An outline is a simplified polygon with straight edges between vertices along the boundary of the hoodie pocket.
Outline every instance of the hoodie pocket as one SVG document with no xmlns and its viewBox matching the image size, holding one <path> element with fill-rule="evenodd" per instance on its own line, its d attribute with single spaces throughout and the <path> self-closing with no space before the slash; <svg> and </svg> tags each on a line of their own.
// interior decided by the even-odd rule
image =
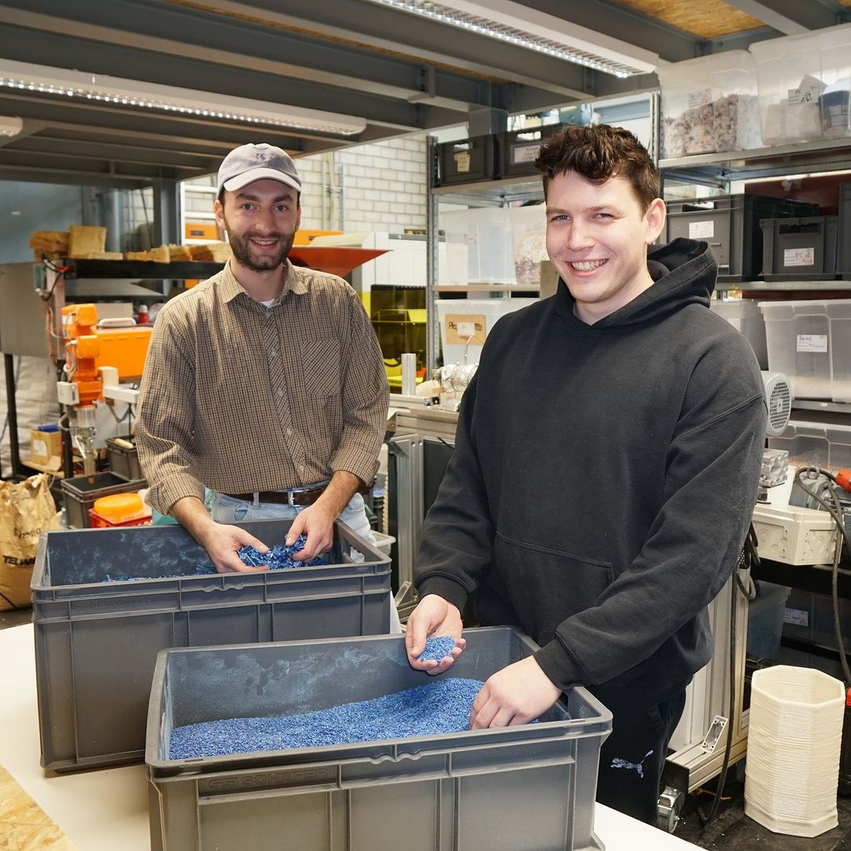
<svg viewBox="0 0 851 851">
<path fill-rule="evenodd" d="M 496 581 L 501 585 L 518 614 L 525 630 L 543 645 L 554 638 L 556 628 L 566 619 L 595 605 L 601 595 L 613 581 L 614 573 L 612 563 L 583 557 L 570 553 L 506 537 L 498 532 L 495 539 L 493 568 Z"/>
</svg>

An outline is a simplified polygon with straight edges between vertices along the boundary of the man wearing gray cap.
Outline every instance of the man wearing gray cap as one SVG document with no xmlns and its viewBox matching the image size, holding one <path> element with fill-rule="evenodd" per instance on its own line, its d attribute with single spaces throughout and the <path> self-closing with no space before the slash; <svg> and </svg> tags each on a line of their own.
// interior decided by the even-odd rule
<svg viewBox="0 0 851 851">
<path fill-rule="evenodd" d="M 136 439 L 142 467 L 150 486 L 148 500 L 160 513 L 173 515 L 207 551 L 219 572 L 248 571 L 235 552 L 246 544 L 265 552 L 267 546 L 232 522 L 284 516 L 294 518 L 286 543 L 292 544 L 302 531 L 308 539 L 296 558 L 308 560 L 332 546 L 334 522 L 338 517 L 367 539 L 372 539 L 361 493 L 373 480 L 386 426 L 388 391 L 382 355 L 371 324 L 355 291 L 339 277 L 292 265 L 288 258 L 300 220 L 301 181 L 292 160 L 282 149 L 266 144 L 247 144 L 232 151 L 219 167 L 216 218 L 228 236 L 233 256 L 220 273 L 168 302 L 157 316 L 141 386 Z M 203 505 L 205 486 L 214 492 L 210 514 Z"/>
</svg>

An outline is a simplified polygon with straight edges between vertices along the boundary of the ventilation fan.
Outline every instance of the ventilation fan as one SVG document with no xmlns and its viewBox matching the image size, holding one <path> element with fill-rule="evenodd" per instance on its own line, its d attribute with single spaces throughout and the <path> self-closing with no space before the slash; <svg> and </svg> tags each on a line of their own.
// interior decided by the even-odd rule
<svg viewBox="0 0 851 851">
<path fill-rule="evenodd" d="M 786 375 L 771 371 L 761 371 L 764 388 L 765 397 L 764 399 L 768 415 L 766 433 L 768 437 L 777 437 L 784 431 L 790 420 L 792 395 L 790 382 Z"/>
</svg>

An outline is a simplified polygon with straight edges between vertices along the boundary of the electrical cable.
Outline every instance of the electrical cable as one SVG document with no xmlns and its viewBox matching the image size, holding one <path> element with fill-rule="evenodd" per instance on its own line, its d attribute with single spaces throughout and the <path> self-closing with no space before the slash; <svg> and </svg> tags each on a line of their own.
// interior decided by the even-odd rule
<svg viewBox="0 0 851 851">
<path fill-rule="evenodd" d="M 836 476 L 828 471 L 814 467 L 799 468 L 796 474 L 796 480 L 803 490 L 825 508 L 830 514 L 837 526 L 838 533 L 832 568 L 831 584 L 834 632 L 837 643 L 837 651 L 845 680 L 846 688 L 851 687 L 851 668 L 849 668 L 841 626 L 838 587 L 839 566 L 841 559 L 843 541 L 851 557 L 851 539 L 845 525 L 842 508 L 834 487 L 827 486 L 834 504 L 830 504 L 804 482 L 804 475 L 809 473 L 811 479 L 820 474 L 826 477 L 831 484 L 836 484 Z"/>
<path fill-rule="evenodd" d="M 759 563 L 758 539 L 752 523 L 748 531 L 743 547 L 733 573 L 734 580 L 731 584 L 730 603 L 730 637 L 728 667 L 729 671 L 729 695 L 727 732 L 724 755 L 715 794 L 709 813 L 705 816 L 698 806 L 697 811 L 703 829 L 716 818 L 729 768 L 732 750 L 733 736 L 732 726 L 737 701 L 736 686 L 737 603 L 737 590 L 750 601 L 755 597 L 755 588 L 750 578 L 751 568 Z M 740 574 L 743 569 L 747 571 L 749 582 L 747 586 L 742 582 Z"/>
</svg>

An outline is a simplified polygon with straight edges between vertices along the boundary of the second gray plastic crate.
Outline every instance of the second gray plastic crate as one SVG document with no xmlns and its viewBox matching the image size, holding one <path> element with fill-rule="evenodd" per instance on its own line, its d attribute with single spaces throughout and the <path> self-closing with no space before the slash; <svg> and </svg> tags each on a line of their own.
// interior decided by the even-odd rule
<svg viewBox="0 0 851 851">
<path fill-rule="evenodd" d="M 196 575 L 196 566 L 212 567 L 204 550 L 180 527 L 174 525 L 46 532 L 40 537 L 32 583 L 41 756 L 42 767 L 62 771 L 142 761 L 144 749 L 146 713 L 157 652 L 166 648 L 388 633 L 390 624 L 391 582 L 389 558 L 338 521 L 330 565 L 224 575 Z M 269 546 L 283 542 L 291 520 L 272 520 L 237 523 Z M 107 577 L 138 577 L 108 583 Z M 363 562 L 353 561 L 355 551 L 365 557 Z"/>
<path fill-rule="evenodd" d="M 109 472 L 100 472 L 90 478 L 84 475 L 62 480 L 61 485 L 67 525 L 72 528 L 83 529 L 92 527 L 89 512 L 97 499 L 106 496 L 123 493 L 137 492 L 147 487 L 145 479 L 125 480 Z"/>
<path fill-rule="evenodd" d="M 238 717 L 302 713 L 381 696 L 429 683 L 429 676 L 409 668 L 401 635 L 371 638 L 166 651 L 159 655 L 151 694 L 146 745 L 152 850 L 161 851 L 237 851 L 278 847 L 308 851 L 435 851 L 442 848 L 469 851 L 584 851 L 603 847 L 593 832 L 596 785 L 601 745 L 611 730 L 611 713 L 584 689 L 575 688 L 535 724 L 410 738 L 181 760 L 169 760 L 170 733 L 177 726 Z M 513 628 L 465 630 L 467 648 L 445 676 L 485 680 L 496 671 L 535 652 L 537 645 Z M 245 689 L 248 681 L 265 683 L 262 689 Z"/>
</svg>

